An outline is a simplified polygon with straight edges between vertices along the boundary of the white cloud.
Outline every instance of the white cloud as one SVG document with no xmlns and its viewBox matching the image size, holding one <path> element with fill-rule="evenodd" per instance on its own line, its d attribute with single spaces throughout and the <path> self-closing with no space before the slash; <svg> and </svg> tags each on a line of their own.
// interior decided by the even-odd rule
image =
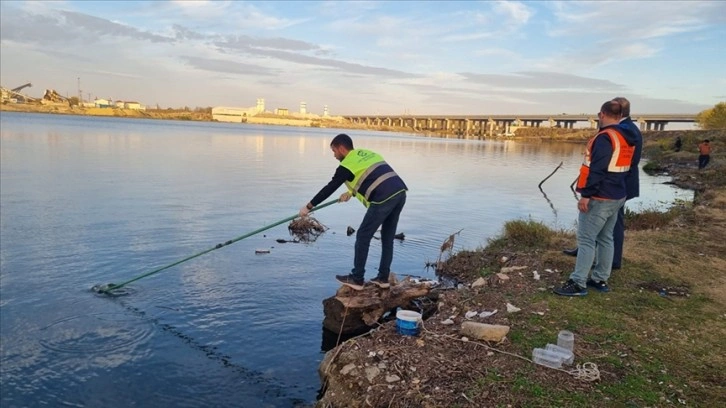
<svg viewBox="0 0 726 408">
<path fill-rule="evenodd" d="M 327 104 L 337 113 L 398 112 L 404 110 L 443 114 L 523 111 L 545 113 L 554 106 L 563 111 L 588 111 L 614 93 L 639 96 L 640 104 L 687 111 L 712 104 L 713 96 L 726 93 L 723 75 L 713 72 L 724 63 L 724 55 L 713 51 L 723 48 L 722 4 L 698 3 L 463 2 L 455 3 L 357 2 L 191 2 L 179 2 L 147 2 L 132 8 L 120 2 L 59 2 L 1 3 L 2 84 L 31 82 L 48 88 L 73 89 L 76 78 L 83 75 L 84 90 L 169 106 L 231 104 L 246 106 L 254 103 L 254 97 L 263 97 L 278 106 L 295 106 L 301 99 L 320 106 Z M 695 41 L 700 41 L 702 63 L 689 65 L 688 83 L 679 82 L 679 69 Z M 544 27 L 556 27 L 557 38 L 549 37 Z M 677 86 L 672 89 L 659 85 L 663 82 Z"/>
<path fill-rule="evenodd" d="M 568 2 L 551 3 L 556 20 L 549 34 L 553 36 L 599 36 L 604 33 L 609 35 L 604 38 L 619 38 L 627 40 L 658 38 L 681 33 L 701 31 L 706 25 L 723 23 L 726 19 L 726 2 L 716 1 L 659 2 L 654 1 L 590 2 Z"/>
<path fill-rule="evenodd" d="M 497 1 L 493 7 L 493 11 L 506 17 L 507 17 L 507 24 L 522 25 L 526 24 L 534 14 L 532 10 L 522 2 L 508 1 Z"/>
</svg>

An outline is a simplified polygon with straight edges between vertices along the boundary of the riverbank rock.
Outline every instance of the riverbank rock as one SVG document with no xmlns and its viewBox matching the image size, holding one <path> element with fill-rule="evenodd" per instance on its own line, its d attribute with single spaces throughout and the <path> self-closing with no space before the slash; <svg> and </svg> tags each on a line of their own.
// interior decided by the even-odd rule
<svg viewBox="0 0 726 408">
<path fill-rule="evenodd" d="M 471 321 L 466 321 L 462 323 L 461 330 L 462 335 L 477 339 L 494 342 L 501 342 L 509 332 L 510 328 L 509 326 L 480 323 Z"/>
</svg>

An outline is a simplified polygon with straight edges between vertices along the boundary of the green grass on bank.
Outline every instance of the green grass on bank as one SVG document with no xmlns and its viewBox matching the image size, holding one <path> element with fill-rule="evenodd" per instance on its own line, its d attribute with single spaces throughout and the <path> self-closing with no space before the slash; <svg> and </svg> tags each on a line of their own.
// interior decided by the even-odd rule
<svg viewBox="0 0 726 408">
<path fill-rule="evenodd" d="M 508 336 L 511 343 L 509 349 L 517 354 L 530 357 L 533 348 L 556 342 L 558 330 L 567 329 L 576 333 L 576 363 L 592 362 L 598 365 L 602 378 L 593 388 L 564 389 L 541 381 L 534 375 L 536 367 L 526 365 L 495 380 L 508 382 L 524 401 L 522 406 L 543 407 L 557 406 L 580 407 L 603 406 L 643 407 L 648 406 L 726 406 L 726 368 L 723 353 L 726 335 L 724 306 L 705 294 L 704 287 L 716 271 L 704 274 L 704 257 L 698 255 L 700 234 L 668 232 L 668 225 L 675 219 L 692 220 L 694 209 L 687 205 L 678 205 L 661 214 L 654 210 L 628 214 L 628 223 L 637 225 L 637 229 L 662 229 L 662 239 L 649 240 L 649 248 L 643 250 L 667 253 L 676 249 L 697 259 L 691 264 L 679 264 L 677 274 L 664 272 L 674 269 L 670 259 L 664 258 L 651 262 L 626 260 L 624 268 L 613 272 L 610 282 L 612 292 L 603 294 L 593 290 L 584 298 L 555 297 L 549 290 L 535 292 L 516 299 L 517 305 L 546 304 L 548 309 L 544 316 L 530 313 L 509 314 L 512 329 Z M 544 248 L 552 252 L 562 250 L 554 244 L 561 232 L 549 230 L 531 221 L 508 222 L 502 236 L 492 241 L 495 246 L 524 249 L 533 247 Z M 658 294 L 657 287 L 686 287 L 691 294 L 686 296 Z M 495 379 L 486 377 L 477 381 L 487 382 Z M 472 386 L 473 396 L 478 391 Z"/>
</svg>

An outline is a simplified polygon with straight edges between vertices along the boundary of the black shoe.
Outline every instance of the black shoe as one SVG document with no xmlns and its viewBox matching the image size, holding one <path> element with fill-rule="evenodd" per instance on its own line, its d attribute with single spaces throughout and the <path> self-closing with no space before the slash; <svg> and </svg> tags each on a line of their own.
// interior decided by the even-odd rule
<svg viewBox="0 0 726 408">
<path fill-rule="evenodd" d="M 571 278 L 560 288 L 556 288 L 552 291 L 556 294 L 564 296 L 586 296 L 588 293 L 587 289 L 581 287 L 575 282 Z"/>
<path fill-rule="evenodd" d="M 380 288 L 385 289 L 390 287 L 390 285 L 387 279 L 383 279 L 379 277 L 377 277 L 373 279 L 372 278 L 370 282 L 374 284 Z"/>
<path fill-rule="evenodd" d="M 363 290 L 364 286 L 364 280 L 357 280 L 351 275 L 335 275 L 335 279 L 343 285 L 348 286 L 355 290 Z"/>
<path fill-rule="evenodd" d="M 588 287 L 589 286 L 592 287 L 598 291 L 604 293 L 611 291 L 609 287 L 607 283 L 608 282 L 602 281 L 597 282 L 592 279 L 588 279 L 586 283 Z"/>
<path fill-rule="evenodd" d="M 569 256 L 577 257 L 578 253 L 578 248 L 573 248 L 575 249 L 566 249 L 562 251 L 565 254 Z"/>
</svg>

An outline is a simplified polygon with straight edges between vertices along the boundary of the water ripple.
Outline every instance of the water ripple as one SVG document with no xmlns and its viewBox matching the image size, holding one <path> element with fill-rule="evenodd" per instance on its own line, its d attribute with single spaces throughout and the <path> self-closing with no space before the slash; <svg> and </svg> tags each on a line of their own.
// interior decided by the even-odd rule
<svg viewBox="0 0 726 408">
<path fill-rule="evenodd" d="M 78 354 L 104 354 L 120 350 L 144 341 L 152 335 L 154 329 L 152 324 L 121 313 L 96 313 L 92 314 L 71 316 L 56 321 L 42 328 L 39 343 L 45 348 L 56 352 Z"/>
</svg>

